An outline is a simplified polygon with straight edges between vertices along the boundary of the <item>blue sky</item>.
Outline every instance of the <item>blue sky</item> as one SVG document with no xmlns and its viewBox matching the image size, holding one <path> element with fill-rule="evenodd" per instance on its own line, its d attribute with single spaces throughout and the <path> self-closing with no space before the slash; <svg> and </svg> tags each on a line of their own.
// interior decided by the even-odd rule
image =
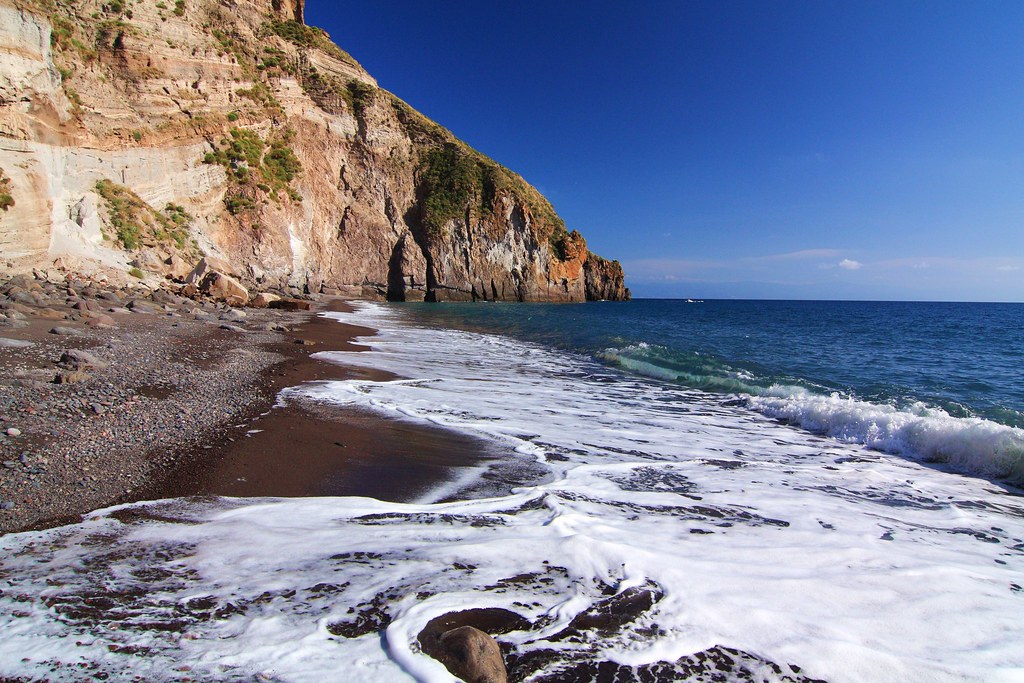
<svg viewBox="0 0 1024 683">
<path fill-rule="evenodd" d="M 719 1 L 573 2 L 372 2 L 339 4 L 309 0 L 305 21 L 324 28 L 389 90 L 531 182 L 547 196 L 570 228 L 582 231 L 594 252 L 622 261 L 635 296 L 697 297 L 1024 301 L 1024 2 Z"/>
</svg>

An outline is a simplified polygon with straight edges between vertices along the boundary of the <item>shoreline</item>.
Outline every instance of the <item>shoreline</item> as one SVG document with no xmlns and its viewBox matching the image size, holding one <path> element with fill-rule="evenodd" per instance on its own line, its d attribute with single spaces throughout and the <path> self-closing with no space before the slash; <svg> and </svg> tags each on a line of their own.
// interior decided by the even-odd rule
<svg viewBox="0 0 1024 683">
<path fill-rule="evenodd" d="M 204 457 L 196 457 L 182 477 L 170 478 L 157 489 L 160 498 L 192 496 L 279 497 L 361 496 L 406 503 L 451 480 L 451 470 L 479 464 L 495 448 L 486 441 L 441 428 L 394 419 L 353 408 L 321 404 L 305 399 L 279 400 L 281 390 L 311 382 L 353 379 L 386 381 L 398 378 L 390 373 L 312 358 L 312 354 L 331 351 L 360 352 L 368 350 L 355 342 L 355 337 L 373 335 L 374 329 L 338 322 L 319 313 L 352 310 L 348 300 L 331 299 L 314 308 L 309 318 L 284 335 L 288 338 L 270 346 L 285 359 L 262 373 L 263 388 L 272 398 L 270 405 L 246 421 L 245 426 L 229 426 L 221 443 Z"/>
<path fill-rule="evenodd" d="M 321 311 L 352 310 L 344 299 L 331 297 L 314 303 L 310 311 L 235 309 L 214 302 L 183 299 L 159 290 L 148 298 L 89 284 L 42 282 L 24 284 L 37 300 L 12 301 L 10 281 L 1 288 L 0 359 L 0 535 L 50 528 L 80 521 L 84 514 L 110 506 L 165 498 L 191 496 L 292 497 L 296 496 L 363 495 L 407 502 L 453 479 L 453 471 L 487 459 L 488 443 L 439 428 L 303 400 L 278 404 L 280 390 L 306 382 L 352 378 L 387 380 L 389 376 L 310 357 L 320 351 L 360 351 L 354 339 L 375 331 L 320 316 Z M 79 363 L 67 356 L 84 350 Z M 103 325 L 89 324 L 102 315 Z"/>
</svg>

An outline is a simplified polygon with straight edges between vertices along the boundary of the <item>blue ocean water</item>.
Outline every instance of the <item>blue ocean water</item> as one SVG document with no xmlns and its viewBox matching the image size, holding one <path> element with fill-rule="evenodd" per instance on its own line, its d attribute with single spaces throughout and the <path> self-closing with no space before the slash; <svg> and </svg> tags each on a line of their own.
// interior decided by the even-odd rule
<svg viewBox="0 0 1024 683">
<path fill-rule="evenodd" d="M 534 304 L 407 304 L 403 308 L 419 323 L 501 334 L 597 358 L 627 372 L 710 392 L 744 397 L 750 407 L 816 431 L 892 452 L 905 452 L 931 460 L 1021 460 L 1020 428 L 1024 428 L 1024 304 L 976 303 L 720 300 L 638 300 L 627 303 L 606 302 L 557 306 Z M 983 473 L 991 468 L 973 463 L 964 468 Z"/>
</svg>

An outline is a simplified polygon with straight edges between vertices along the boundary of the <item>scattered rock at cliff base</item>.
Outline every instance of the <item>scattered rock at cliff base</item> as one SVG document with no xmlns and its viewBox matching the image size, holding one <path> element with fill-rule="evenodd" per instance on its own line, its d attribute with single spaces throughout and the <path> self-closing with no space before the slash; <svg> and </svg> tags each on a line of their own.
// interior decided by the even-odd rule
<svg viewBox="0 0 1024 683">
<path fill-rule="evenodd" d="M 130 312 L 140 314 L 157 314 L 161 311 L 149 301 L 134 299 L 127 303 L 125 308 L 127 308 Z"/>
<path fill-rule="evenodd" d="M 304 301 L 299 299 L 281 298 L 269 303 L 269 308 L 294 311 L 307 311 L 311 309 L 311 305 L 309 301 Z"/>
<path fill-rule="evenodd" d="M 58 372 L 54 377 L 52 381 L 53 384 L 73 384 L 86 381 L 92 376 L 88 372 L 76 370 L 77 371 L 66 371 Z"/>
<path fill-rule="evenodd" d="M 191 274 L 192 270 L 184 259 L 177 255 L 173 255 L 164 260 L 163 264 L 167 276 L 176 280 L 183 280 Z"/>
<path fill-rule="evenodd" d="M 198 262 L 184 278 L 184 283 L 194 285 L 198 288 L 205 277 L 212 272 L 217 271 L 228 274 L 233 274 L 232 270 L 229 264 L 221 260 L 210 257 L 204 257 Z"/>
<path fill-rule="evenodd" d="M 214 270 L 207 273 L 202 280 L 199 286 L 199 290 L 215 299 L 223 301 L 232 306 L 245 306 L 249 300 L 249 294 L 247 289 L 235 279 L 219 271 Z"/>
<path fill-rule="evenodd" d="M 249 305 L 254 308 L 267 308 L 274 302 L 279 301 L 281 297 L 272 293 L 264 292 L 259 293 L 250 300 Z"/>
<path fill-rule="evenodd" d="M 96 317 L 91 319 L 85 323 L 87 326 L 95 328 L 108 328 L 116 326 L 116 321 L 110 316 L 105 314 L 101 314 Z"/>
<path fill-rule="evenodd" d="M 103 305 L 97 301 L 93 300 L 80 300 L 73 305 L 72 308 L 79 311 L 103 311 Z"/>
<path fill-rule="evenodd" d="M 26 348 L 34 345 L 32 341 L 4 338 L 0 338 L 0 348 Z"/>
</svg>

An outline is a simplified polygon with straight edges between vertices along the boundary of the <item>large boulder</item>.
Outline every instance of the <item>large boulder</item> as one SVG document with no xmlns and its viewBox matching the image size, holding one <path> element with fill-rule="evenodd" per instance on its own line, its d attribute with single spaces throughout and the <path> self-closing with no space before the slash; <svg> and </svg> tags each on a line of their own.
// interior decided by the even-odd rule
<svg viewBox="0 0 1024 683">
<path fill-rule="evenodd" d="M 239 282 L 230 276 L 218 271 L 214 270 L 207 273 L 200 283 L 199 290 L 215 299 L 223 301 L 232 306 L 245 306 L 249 300 L 248 290 Z"/>
<path fill-rule="evenodd" d="M 279 298 L 279 299 L 269 302 L 269 308 L 293 311 L 307 311 L 311 310 L 311 303 L 308 301 L 290 298 Z"/>
<path fill-rule="evenodd" d="M 234 274 L 232 268 L 225 262 L 212 257 L 205 257 L 200 260 L 184 278 L 185 284 L 193 284 L 197 286 L 211 273 L 215 271 L 226 274 Z"/>
<path fill-rule="evenodd" d="M 506 683 L 507 675 L 499 646 L 491 636 L 472 626 L 463 626 L 443 633 L 440 637 L 441 652 L 439 659 L 451 673 L 467 683 Z"/>
<path fill-rule="evenodd" d="M 168 278 L 175 280 L 183 281 L 191 275 L 194 269 L 189 267 L 188 263 L 184 259 L 177 255 L 172 255 L 163 261 L 163 270 Z"/>
<path fill-rule="evenodd" d="M 116 321 L 111 316 L 104 314 L 100 314 L 85 323 L 88 327 L 103 329 L 116 326 Z"/>
<path fill-rule="evenodd" d="M 262 292 L 253 297 L 249 304 L 255 308 L 266 308 L 272 305 L 274 301 L 279 301 L 282 297 L 268 292 Z"/>
</svg>

